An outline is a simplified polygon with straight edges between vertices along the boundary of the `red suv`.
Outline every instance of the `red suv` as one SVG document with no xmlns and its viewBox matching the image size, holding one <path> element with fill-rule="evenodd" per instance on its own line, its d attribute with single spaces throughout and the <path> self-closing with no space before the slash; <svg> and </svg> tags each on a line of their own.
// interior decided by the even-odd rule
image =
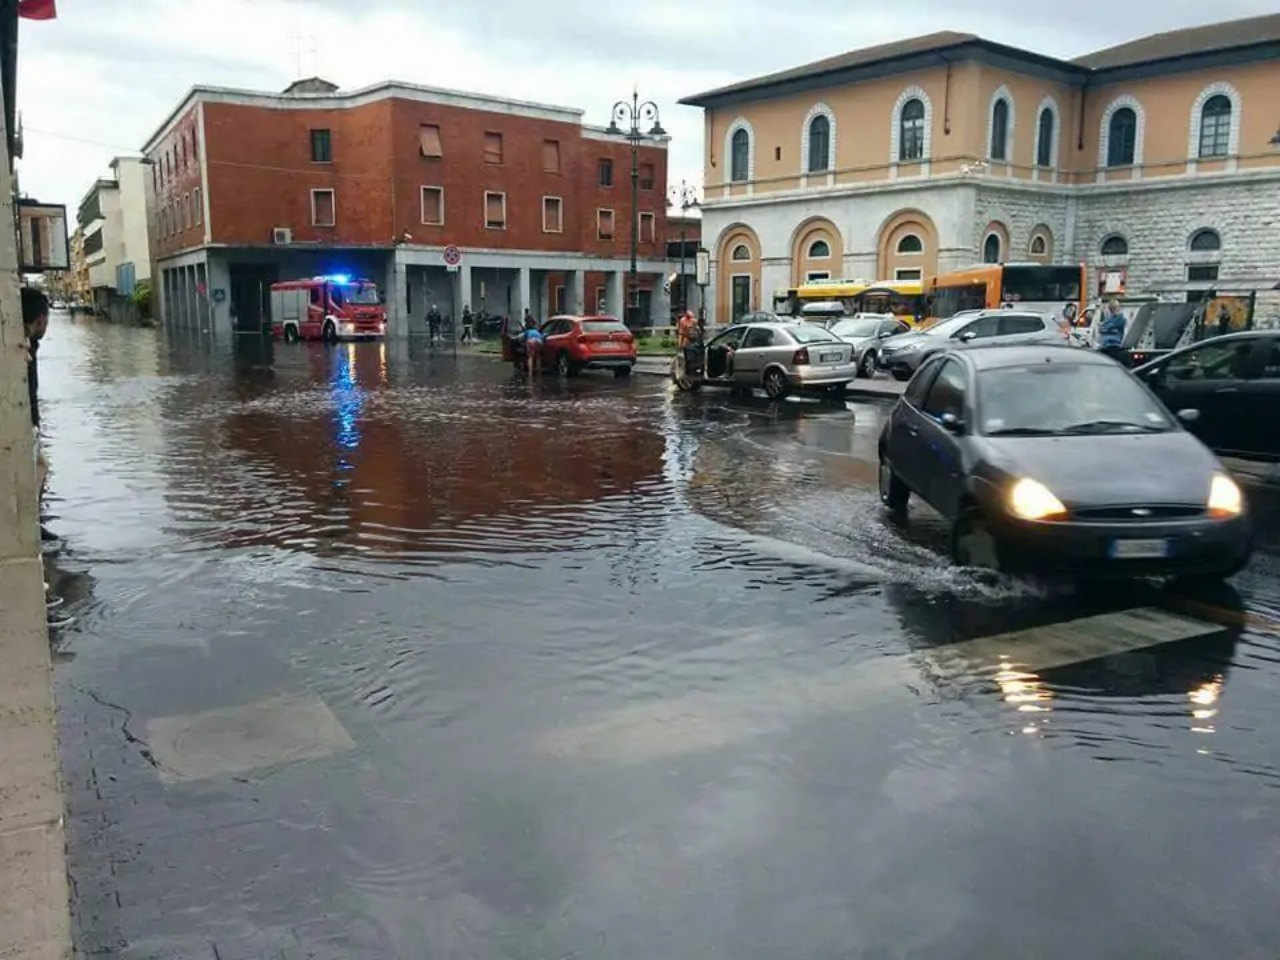
<svg viewBox="0 0 1280 960">
<path fill-rule="evenodd" d="M 544 368 L 553 368 L 562 376 L 572 376 L 584 369 L 611 369 L 617 377 L 628 377 L 636 361 L 637 353 L 634 337 L 623 323 L 611 316 L 558 316 L 550 319 L 540 328 L 544 336 L 543 351 Z"/>
</svg>

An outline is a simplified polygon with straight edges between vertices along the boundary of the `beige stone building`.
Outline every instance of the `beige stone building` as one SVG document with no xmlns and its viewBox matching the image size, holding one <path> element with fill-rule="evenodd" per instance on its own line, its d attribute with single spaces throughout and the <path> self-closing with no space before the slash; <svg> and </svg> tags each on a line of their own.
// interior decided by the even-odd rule
<svg viewBox="0 0 1280 960">
<path fill-rule="evenodd" d="M 714 261 L 709 312 L 721 323 L 748 309 L 768 308 L 777 289 L 820 278 L 921 279 L 981 261 L 1088 263 L 1092 290 L 1103 276 L 1124 281 L 1126 291 L 1170 294 L 1280 281 L 1280 14 L 1153 35 L 1067 62 L 960 33 L 944 32 L 852 52 L 684 99 L 705 112 L 703 237 Z"/>
</svg>

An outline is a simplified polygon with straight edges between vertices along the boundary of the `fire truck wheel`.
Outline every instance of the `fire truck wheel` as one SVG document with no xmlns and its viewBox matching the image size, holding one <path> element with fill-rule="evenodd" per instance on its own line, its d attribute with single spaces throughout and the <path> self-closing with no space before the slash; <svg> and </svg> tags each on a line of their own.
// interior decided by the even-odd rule
<svg viewBox="0 0 1280 960">
<path fill-rule="evenodd" d="M 336 327 L 332 321 L 327 321 L 324 326 L 323 331 L 323 340 L 327 343 L 333 343 L 337 342 Z"/>
<path fill-rule="evenodd" d="M 287 343 L 293 344 L 298 342 L 300 338 L 298 328 L 293 325 L 288 325 L 284 331 L 284 338 Z"/>
</svg>

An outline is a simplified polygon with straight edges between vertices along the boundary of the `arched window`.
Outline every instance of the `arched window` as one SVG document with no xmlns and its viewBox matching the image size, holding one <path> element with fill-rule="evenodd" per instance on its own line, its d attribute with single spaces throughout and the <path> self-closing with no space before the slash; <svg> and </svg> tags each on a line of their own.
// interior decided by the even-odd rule
<svg viewBox="0 0 1280 960">
<path fill-rule="evenodd" d="M 1114 257 L 1127 256 L 1129 251 L 1127 240 L 1123 237 L 1119 235 L 1113 235 L 1105 238 L 1101 245 L 1100 251 L 1103 256 Z"/>
<path fill-rule="evenodd" d="M 1047 252 L 1047 242 L 1044 236 L 1038 235 L 1033 237 L 1030 246 L 1030 254 L 1033 256 L 1044 256 Z"/>
<path fill-rule="evenodd" d="M 919 254 L 923 253 L 923 244 L 920 238 L 914 234 L 907 234 L 900 239 L 897 245 L 897 254 Z"/>
<path fill-rule="evenodd" d="M 983 262 L 988 263 L 1001 263 L 1001 241 L 999 235 L 992 233 L 987 235 L 983 247 Z"/>
<path fill-rule="evenodd" d="M 1135 161 L 1138 125 L 1137 113 L 1128 106 L 1116 109 L 1109 120 L 1108 133 L 1107 167 L 1132 166 Z"/>
<path fill-rule="evenodd" d="M 1203 229 L 1196 232 L 1192 237 L 1189 244 L 1191 252 L 1217 252 L 1221 250 L 1221 242 L 1219 234 L 1211 229 Z"/>
<path fill-rule="evenodd" d="M 1009 105 L 1007 100 L 1001 98 L 996 101 L 992 108 L 991 129 L 990 158 L 996 160 L 1008 160 Z"/>
<path fill-rule="evenodd" d="M 745 244 L 739 244 L 733 248 L 731 255 L 731 260 L 739 262 L 749 261 L 752 259 L 749 247 Z"/>
<path fill-rule="evenodd" d="M 1055 114 L 1052 108 L 1046 107 L 1040 113 L 1038 124 L 1037 153 L 1036 164 L 1041 167 L 1053 167 L 1053 158 L 1055 123 Z"/>
<path fill-rule="evenodd" d="M 925 138 L 925 104 L 918 98 L 909 99 L 902 107 L 900 116 L 899 160 L 904 161 L 924 160 Z"/>
<path fill-rule="evenodd" d="M 1229 97 L 1218 94 L 1209 98 L 1202 107 L 1200 121 L 1199 158 L 1223 157 L 1229 155 L 1233 105 Z"/>
<path fill-rule="evenodd" d="M 731 142 L 731 173 L 730 178 L 732 182 L 746 182 L 749 177 L 750 135 L 746 129 L 738 129 L 733 135 Z"/>
<path fill-rule="evenodd" d="M 809 246 L 807 255 L 809 259 L 828 259 L 831 255 L 830 245 L 824 240 L 815 240 Z"/>
<path fill-rule="evenodd" d="M 819 114 L 813 117 L 809 124 L 808 137 L 808 173 L 826 172 L 831 166 L 830 160 L 831 132 L 830 121 L 827 116 Z"/>
</svg>

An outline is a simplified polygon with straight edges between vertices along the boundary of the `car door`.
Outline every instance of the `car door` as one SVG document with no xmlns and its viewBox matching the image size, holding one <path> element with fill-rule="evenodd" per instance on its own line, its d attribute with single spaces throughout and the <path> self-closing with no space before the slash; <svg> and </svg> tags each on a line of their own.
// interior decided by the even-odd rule
<svg viewBox="0 0 1280 960">
<path fill-rule="evenodd" d="M 1171 413 L 1178 417 L 1187 430 L 1216 452 L 1239 449 L 1244 441 L 1245 423 L 1250 415 L 1243 390 L 1248 359 L 1256 343 L 1256 337 L 1233 337 L 1227 340 L 1209 341 L 1177 351 L 1143 373 L 1143 379 Z"/>
<path fill-rule="evenodd" d="M 748 328 L 744 326 L 736 326 L 724 331 L 711 340 L 707 346 L 704 376 L 709 379 L 720 380 L 725 378 L 729 355 L 740 346 Z"/>
<path fill-rule="evenodd" d="M 1043 317 L 1034 314 L 1010 313 L 1002 314 L 999 318 L 997 339 L 1001 343 L 1030 343 L 1046 339 L 1047 324 Z"/>
<path fill-rule="evenodd" d="M 568 340 L 573 327 L 573 322 L 562 318 L 553 318 L 540 328 L 544 338 L 542 349 L 544 363 L 553 364 L 561 351 L 570 352 Z"/>
<path fill-rule="evenodd" d="M 965 488 L 965 481 L 959 437 L 944 424 L 944 417 L 954 417 L 956 421 L 965 422 L 969 395 L 967 367 L 953 355 L 943 359 L 930 385 L 921 409 L 920 441 L 922 481 L 918 491 L 922 498 L 949 519 L 954 519 Z"/>
<path fill-rule="evenodd" d="M 736 383 L 752 385 L 760 382 L 763 368 L 769 357 L 770 350 L 776 343 L 776 332 L 768 327 L 760 326 L 749 326 L 740 346 L 734 355 L 733 370 L 733 378 Z"/>
<path fill-rule="evenodd" d="M 960 342 L 989 341 L 999 335 L 1000 316 L 996 314 L 987 314 L 976 318 L 952 335 L 952 339 Z"/>
<path fill-rule="evenodd" d="M 1242 411 L 1240 415 L 1237 451 L 1240 456 L 1261 460 L 1280 461 L 1280 335 L 1259 335 L 1247 362 L 1246 375 L 1239 394 Z"/>
<path fill-rule="evenodd" d="M 930 388 L 943 361 L 943 357 L 936 357 L 925 362 L 911 379 L 901 399 L 892 409 L 886 440 L 888 457 L 896 475 L 914 491 L 922 495 L 926 477 L 926 461 L 923 434 L 925 423 L 923 407 Z"/>
</svg>

